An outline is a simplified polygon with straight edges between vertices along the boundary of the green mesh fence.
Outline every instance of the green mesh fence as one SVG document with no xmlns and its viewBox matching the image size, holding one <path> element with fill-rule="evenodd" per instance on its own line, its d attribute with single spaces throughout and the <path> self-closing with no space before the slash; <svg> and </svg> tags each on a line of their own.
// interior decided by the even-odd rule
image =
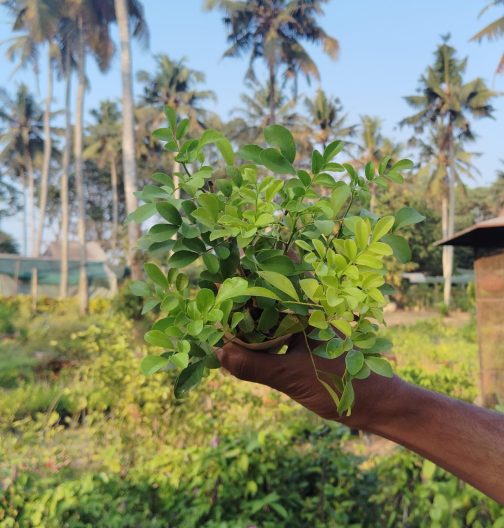
<svg viewBox="0 0 504 528">
<path fill-rule="evenodd" d="M 30 282 L 33 268 L 37 268 L 38 282 L 41 285 L 56 285 L 60 283 L 60 260 L 28 258 L 17 259 L 15 258 L 4 258 L 0 257 L 0 275 L 6 275 L 23 282 Z M 100 262 L 88 262 L 86 265 L 86 270 L 89 283 L 94 282 L 108 282 L 108 276 L 105 270 L 104 263 Z M 79 274 L 79 261 L 68 261 L 68 285 L 77 285 Z"/>
</svg>

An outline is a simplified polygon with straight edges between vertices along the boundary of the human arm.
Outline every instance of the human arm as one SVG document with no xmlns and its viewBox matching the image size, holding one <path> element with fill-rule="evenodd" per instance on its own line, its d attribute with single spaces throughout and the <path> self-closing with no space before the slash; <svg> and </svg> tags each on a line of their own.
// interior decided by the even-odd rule
<svg viewBox="0 0 504 528">
<path fill-rule="evenodd" d="M 335 420 L 349 426 L 387 438 L 427 458 L 480 490 L 497 501 L 504 504 L 504 415 L 485 409 L 412 385 L 397 377 L 387 378 L 373 374 L 367 380 L 354 380 L 355 403 L 350 417 L 339 417 L 334 402 L 317 378 L 304 340 L 297 338 L 286 355 L 275 355 L 249 351 L 230 342 L 217 353 L 223 367 L 242 380 L 264 384 L 284 393 L 302 405 L 325 419 Z M 344 367 L 341 359 L 329 360 L 314 356 L 318 369 L 341 374 Z"/>
</svg>

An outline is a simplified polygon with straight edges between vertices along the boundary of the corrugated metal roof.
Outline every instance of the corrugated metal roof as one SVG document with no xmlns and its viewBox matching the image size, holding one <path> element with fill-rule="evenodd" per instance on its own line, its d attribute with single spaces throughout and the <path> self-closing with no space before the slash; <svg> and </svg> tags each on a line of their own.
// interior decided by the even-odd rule
<svg viewBox="0 0 504 528">
<path fill-rule="evenodd" d="M 435 243 L 436 246 L 441 245 L 466 246 L 479 247 L 504 247 L 504 216 L 500 216 L 488 220 L 477 223 L 470 227 L 456 233 L 453 236 L 445 238 Z"/>
</svg>

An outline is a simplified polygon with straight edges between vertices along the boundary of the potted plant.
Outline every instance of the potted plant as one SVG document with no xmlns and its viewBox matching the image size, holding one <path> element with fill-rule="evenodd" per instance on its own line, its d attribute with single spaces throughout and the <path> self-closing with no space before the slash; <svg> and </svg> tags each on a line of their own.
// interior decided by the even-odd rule
<svg viewBox="0 0 504 528">
<path fill-rule="evenodd" d="M 390 288 L 385 282 L 384 260 L 393 256 L 403 262 L 410 257 L 407 241 L 396 233 L 403 227 L 420 221 L 424 218 L 409 207 L 379 218 L 362 207 L 356 215 L 351 207 L 369 202 L 369 184 L 385 187 L 391 182 L 403 182 L 401 172 L 412 167 L 412 161 L 383 159 L 378 167 L 367 164 L 362 177 L 351 164 L 334 161 L 344 146 L 339 140 L 331 143 L 321 152 L 314 149 L 310 161 L 296 163 L 296 146 L 291 132 L 278 124 L 264 129 L 265 146 L 246 145 L 235 155 L 231 144 L 221 132 L 206 129 L 199 138 L 187 138 L 189 119 L 178 119 L 173 109 L 166 107 L 167 127 L 156 130 L 154 134 L 174 156 L 181 169 L 175 176 L 159 172 L 152 175 L 153 184 L 146 185 L 137 197 L 144 202 L 129 218 L 140 223 L 154 216 L 159 219 L 140 240 L 139 246 L 155 261 L 144 264 L 148 280 L 134 282 L 131 287 L 134 294 L 144 297 L 144 313 L 155 309 L 160 315 L 145 336 L 147 342 L 160 348 L 160 355 L 147 355 L 141 364 L 145 374 L 172 367 L 182 369 L 175 384 L 175 396 L 181 396 L 212 369 L 219 366 L 213 350 L 229 340 L 237 340 L 242 346 L 277 353 L 288 353 L 289 336 L 303 332 L 311 354 L 334 358 L 345 355 L 345 375 L 334 380 L 334 388 L 323 382 L 341 413 L 350 413 L 353 401 L 352 380 L 367 378 L 371 372 L 391 377 L 392 367 L 380 355 L 389 348 L 389 343 L 377 335 Z M 187 268 L 197 271 L 196 281 L 190 281 Z"/>
</svg>

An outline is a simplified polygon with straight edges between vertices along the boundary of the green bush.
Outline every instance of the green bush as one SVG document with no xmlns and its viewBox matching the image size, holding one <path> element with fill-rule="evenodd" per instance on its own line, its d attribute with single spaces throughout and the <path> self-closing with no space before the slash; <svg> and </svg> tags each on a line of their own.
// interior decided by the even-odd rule
<svg viewBox="0 0 504 528">
<path fill-rule="evenodd" d="M 56 310 L 36 315 L 29 342 L 19 335 L 7 347 L 0 347 L 0 374 L 3 366 L 32 373 L 21 382 L 0 391 L 0 526 L 31 528 L 115 527 L 242 528 L 352 527 L 377 528 L 403 526 L 411 528 L 443 527 L 502 528 L 504 510 L 481 494 L 413 454 L 399 448 L 388 455 L 370 456 L 360 438 L 349 435 L 341 425 L 325 423 L 270 389 L 239 382 L 232 377 L 215 371 L 180 404 L 171 392 L 174 371 L 146 377 L 139 373 L 139 362 L 149 347 L 136 341 L 134 323 L 121 315 L 102 314 L 81 319 L 77 314 L 62 315 Z M 398 370 L 417 383 L 470 400 L 476 395 L 477 358 L 474 323 L 457 329 L 445 326 L 440 318 L 410 326 L 393 328 Z M 65 344 L 67 357 L 75 358 L 58 372 L 39 372 L 49 365 L 15 363 L 16 352 L 23 361 L 30 359 L 29 351 L 48 345 L 51 329 Z"/>
</svg>

